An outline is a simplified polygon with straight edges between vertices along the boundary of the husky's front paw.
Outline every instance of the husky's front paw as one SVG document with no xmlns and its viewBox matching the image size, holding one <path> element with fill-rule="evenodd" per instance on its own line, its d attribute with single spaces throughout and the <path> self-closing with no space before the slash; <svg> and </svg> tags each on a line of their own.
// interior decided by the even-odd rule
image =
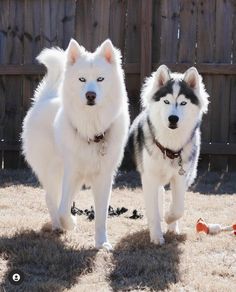
<svg viewBox="0 0 236 292">
<path fill-rule="evenodd" d="M 58 222 L 54 223 L 56 222 L 49 222 L 45 223 L 42 227 L 42 231 L 47 232 L 63 232 L 63 230 L 61 226 Z"/>
<path fill-rule="evenodd" d="M 155 236 L 154 238 L 152 235 L 150 239 L 151 243 L 152 243 L 156 245 L 162 245 L 166 242 L 165 241 L 163 236 Z"/>
<path fill-rule="evenodd" d="M 63 229 L 69 230 L 73 230 L 75 228 L 76 224 L 76 216 L 70 215 L 59 214 L 59 220 L 61 225 Z"/>
<path fill-rule="evenodd" d="M 180 234 L 179 225 L 178 226 L 178 221 L 176 221 L 168 225 L 167 229 L 167 233 L 168 232 L 176 234 Z"/>
<path fill-rule="evenodd" d="M 96 243 L 95 247 L 98 249 L 103 249 L 109 251 L 113 250 L 113 247 L 112 246 L 109 242 L 105 241 L 107 242 L 100 243 Z"/>
</svg>

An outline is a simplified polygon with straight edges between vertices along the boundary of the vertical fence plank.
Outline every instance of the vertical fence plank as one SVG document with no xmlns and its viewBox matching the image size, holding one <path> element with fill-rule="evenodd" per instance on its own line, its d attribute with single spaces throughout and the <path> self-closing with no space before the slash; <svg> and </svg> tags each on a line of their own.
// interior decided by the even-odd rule
<svg viewBox="0 0 236 292">
<path fill-rule="evenodd" d="M 179 15 L 180 9 L 179 0 L 172 1 L 168 1 L 162 0 L 161 5 L 161 53 L 160 60 L 162 63 L 169 62 L 173 62 L 173 63 L 177 62 L 178 51 L 179 39 Z"/>
<path fill-rule="evenodd" d="M 125 40 L 125 63 L 136 63 L 140 68 L 140 59 L 141 51 L 140 47 L 141 41 L 141 24 L 140 20 L 141 14 L 141 4 L 142 0 L 128 0 L 127 7 L 127 20 Z M 131 120 L 133 120 L 138 114 L 140 110 L 140 84 L 142 80 L 140 80 L 140 74 L 130 74 L 126 76 L 127 90 L 128 90 L 130 106 L 129 108 L 130 110 Z"/>
<path fill-rule="evenodd" d="M 234 75 L 231 79 L 231 84 L 230 103 L 230 113 L 229 111 L 230 118 L 229 137 L 229 143 L 236 143 L 236 78 Z M 230 155 L 229 158 L 228 167 L 229 171 L 236 171 L 236 155 Z"/>
<path fill-rule="evenodd" d="M 0 64 L 5 64 L 9 61 L 7 60 L 8 52 L 8 43 L 9 11 L 9 0 L 2 0 L 4 1 L 0 1 L 0 28 L 1 26 L 0 35 Z M 2 141 L 3 143 L 4 141 L 4 130 L 6 115 L 6 85 L 6 81 L 4 76 L 0 76 L 0 146 Z M 4 165 L 4 151 L 0 151 L 0 170 Z"/>
<path fill-rule="evenodd" d="M 230 76 L 214 76 L 214 101 L 212 104 L 212 117 L 211 126 L 212 124 L 211 138 L 212 142 L 216 142 L 221 143 L 226 145 L 228 141 L 229 131 L 229 115 L 230 93 Z M 227 0 L 223 1 L 219 0 L 216 0 L 216 13 L 215 44 L 215 62 L 220 63 L 231 63 L 232 33 L 232 22 L 233 18 L 232 9 L 232 4 L 231 0 Z M 227 157 L 221 156 L 215 156 L 211 163 L 211 169 L 220 170 L 227 170 L 228 161 Z"/>
<path fill-rule="evenodd" d="M 50 30 L 51 42 L 51 46 L 57 46 L 62 47 L 63 43 L 63 20 L 65 11 L 64 10 L 64 0 L 51 0 L 50 5 Z"/>
<path fill-rule="evenodd" d="M 35 57 L 39 54 L 41 47 L 40 22 L 41 24 L 41 5 L 40 1 L 36 0 L 25 0 L 24 15 L 24 40 L 23 38 L 24 44 L 24 56 L 23 54 L 24 62 L 25 64 L 29 64 L 36 63 Z"/>
<path fill-rule="evenodd" d="M 179 54 L 178 58 L 179 62 L 193 63 L 194 64 L 196 60 L 196 45 L 197 23 L 197 1 L 195 0 L 190 1 L 188 0 L 180 0 L 180 31 L 179 50 Z"/>
<path fill-rule="evenodd" d="M 47 47 L 47 48 L 51 47 L 51 28 L 50 30 L 51 24 L 51 1 L 49 0 L 42 0 L 42 10 L 41 27 L 41 31 L 42 47 Z"/>
<path fill-rule="evenodd" d="M 126 40 L 126 63 L 139 63 L 140 61 L 141 49 L 140 51 L 141 37 L 141 28 L 140 24 L 141 24 L 140 20 L 141 12 L 141 0 L 126 0 L 128 1 L 127 10 L 127 19 Z"/>
<path fill-rule="evenodd" d="M 75 31 L 76 40 L 88 50 L 92 50 L 92 35 L 91 30 L 93 26 L 92 18 L 93 2 L 95 1 L 91 0 L 84 1 L 82 0 L 77 0 L 76 5 L 76 20 Z"/>
<path fill-rule="evenodd" d="M 161 33 L 161 1 L 159 0 L 153 0 L 153 7 L 152 24 L 153 28 L 152 41 L 152 59 L 153 63 L 159 63 L 160 61 L 160 51 Z"/>
<path fill-rule="evenodd" d="M 33 64 L 37 62 L 36 57 L 39 53 L 41 49 L 42 45 L 41 38 L 41 19 L 42 15 L 41 6 L 41 1 L 35 0 L 25 0 L 24 11 L 24 32 L 23 45 L 24 49 L 23 58 L 23 64 Z M 33 96 L 34 87 L 33 84 L 34 76 L 30 75 L 23 76 L 23 91 L 21 113 L 21 121 L 22 121 L 31 103 L 31 99 Z M 19 167 L 25 167 L 26 165 L 24 161 L 23 157 L 21 157 Z"/>
<path fill-rule="evenodd" d="M 76 10 L 76 37 L 82 45 L 84 45 L 89 51 L 94 51 L 98 45 L 107 38 L 109 37 L 109 22 L 110 0 L 90 1 L 77 1 Z"/>
<path fill-rule="evenodd" d="M 127 0 L 123 0 L 119 1 L 115 0 L 111 0 L 110 3 L 110 7 L 109 28 L 109 36 L 116 47 L 119 48 L 122 54 L 122 55 L 124 59 L 125 47 L 125 40 L 126 20 Z"/>
<path fill-rule="evenodd" d="M 197 48 L 196 55 L 198 63 L 210 63 L 214 61 L 215 34 L 215 0 L 210 1 L 198 1 L 197 6 L 198 10 L 197 23 L 198 27 L 197 36 Z M 210 103 L 208 112 L 206 116 L 204 116 L 202 125 L 201 130 L 202 128 L 202 141 L 207 143 L 211 143 L 211 122 L 212 104 L 214 103 L 213 88 L 214 81 L 212 76 L 206 74 L 204 77 L 204 81 L 208 92 L 210 95 L 210 99 L 211 103 Z M 201 159 L 201 163 L 204 168 L 208 168 L 210 160 L 210 155 L 205 155 L 205 157 Z"/>
<path fill-rule="evenodd" d="M 94 21 L 93 25 L 93 29 L 91 29 L 92 35 L 92 50 L 95 50 L 103 41 L 109 37 L 109 26 L 110 6 L 110 0 L 102 0 L 98 1 L 95 1 L 94 4 L 93 17 Z"/>
<path fill-rule="evenodd" d="M 63 20 L 64 25 L 63 28 L 63 47 L 64 49 L 68 46 L 70 39 L 75 37 L 75 18 L 76 2 L 73 0 L 69 0 L 71 1 L 65 1 L 65 16 Z"/>
<path fill-rule="evenodd" d="M 231 77 L 231 82 L 230 103 L 230 109 L 229 114 L 230 118 L 229 133 L 229 143 L 236 143 L 236 77 L 235 75 Z M 233 15 L 233 25 L 232 38 L 233 42 L 232 53 L 232 60 L 233 64 L 236 64 L 236 29 L 235 31 L 236 23 L 236 3 L 233 3 L 232 7 Z M 229 157 L 229 171 L 236 171 L 236 155 L 232 155 L 230 156 Z"/>
<path fill-rule="evenodd" d="M 14 144 L 17 142 L 19 142 L 21 130 L 21 112 L 22 90 L 22 76 L 6 76 L 6 116 L 4 128 L 4 138 L 7 143 Z M 13 0 L 9 2 L 9 27 L 8 36 L 10 44 L 8 47 L 8 62 L 12 64 L 22 64 L 23 60 L 23 40 L 24 24 L 23 15 L 22 11 L 24 11 L 24 1 L 19 1 Z M 17 168 L 19 164 L 19 151 L 5 151 L 4 156 L 4 166 L 7 168 Z"/>
<path fill-rule="evenodd" d="M 41 18 L 42 14 L 41 5 L 41 1 L 35 0 L 25 0 L 24 15 L 24 47 L 23 60 L 24 64 L 30 64 L 37 63 L 36 58 L 40 52 L 42 48 L 41 27 Z M 22 119 L 30 105 L 33 94 L 33 82 L 34 76 L 28 75 L 24 77 L 23 96 L 23 114 Z"/>
<path fill-rule="evenodd" d="M 142 84 L 145 77 L 149 76 L 152 70 L 152 0 L 147 0 L 146 2 L 142 1 L 141 6 L 141 48 L 140 69 L 140 74 L 141 84 Z"/>
</svg>

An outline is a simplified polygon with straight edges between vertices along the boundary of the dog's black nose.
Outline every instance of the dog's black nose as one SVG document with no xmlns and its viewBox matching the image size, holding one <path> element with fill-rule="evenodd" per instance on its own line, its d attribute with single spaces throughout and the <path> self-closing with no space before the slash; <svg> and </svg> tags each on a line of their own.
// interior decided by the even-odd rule
<svg viewBox="0 0 236 292">
<path fill-rule="evenodd" d="M 86 94 L 86 99 L 87 97 L 88 104 L 94 104 L 95 102 L 96 97 L 96 93 L 92 91 L 88 91 Z"/>
<path fill-rule="evenodd" d="M 179 117 L 175 115 L 170 115 L 168 119 L 171 124 L 177 124 L 178 120 L 179 122 Z"/>
</svg>

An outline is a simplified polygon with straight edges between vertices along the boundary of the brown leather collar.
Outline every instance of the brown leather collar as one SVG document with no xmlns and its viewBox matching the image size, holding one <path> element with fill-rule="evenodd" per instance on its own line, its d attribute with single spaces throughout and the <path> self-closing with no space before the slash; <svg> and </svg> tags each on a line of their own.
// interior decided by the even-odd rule
<svg viewBox="0 0 236 292">
<path fill-rule="evenodd" d="M 155 143 L 159 149 L 160 149 L 163 154 L 164 159 L 166 159 L 166 156 L 171 159 L 174 159 L 180 157 L 182 149 L 177 152 L 175 152 L 169 149 L 164 147 L 155 139 Z"/>
<path fill-rule="evenodd" d="M 94 139 L 90 139 L 89 137 L 88 142 L 90 145 L 91 142 L 98 143 L 103 140 L 105 136 L 105 131 L 104 133 L 97 135 L 94 136 Z"/>
</svg>

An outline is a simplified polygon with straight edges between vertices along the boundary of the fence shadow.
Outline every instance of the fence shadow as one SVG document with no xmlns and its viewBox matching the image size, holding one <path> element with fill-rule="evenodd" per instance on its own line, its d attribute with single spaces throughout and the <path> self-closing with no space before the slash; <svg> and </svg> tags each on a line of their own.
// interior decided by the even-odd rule
<svg viewBox="0 0 236 292">
<path fill-rule="evenodd" d="M 188 191 L 197 192 L 207 195 L 208 194 L 236 194 L 236 172 L 215 172 L 202 169 L 199 169 L 197 177 L 194 182 Z M 36 177 L 30 169 L 20 169 L 18 170 L 0 170 L 0 187 L 6 187 L 12 185 L 24 185 L 34 187 L 38 187 L 39 183 Z M 125 188 L 134 189 L 141 186 L 141 181 L 139 173 L 136 171 L 129 171 L 119 170 L 116 175 L 113 188 Z"/>
<path fill-rule="evenodd" d="M 205 195 L 210 194 L 235 194 L 236 192 L 236 183 L 235 185 L 236 177 L 236 172 L 210 172 L 206 170 L 199 170 L 198 173 L 197 177 L 194 182 L 189 191 L 198 192 Z"/>
<path fill-rule="evenodd" d="M 186 240 L 186 235 L 178 235 L 165 234 L 166 245 L 160 247 L 150 243 L 149 233 L 146 229 L 139 232 L 123 237 L 116 246 L 113 254 L 115 267 L 109 277 L 111 288 L 112 286 L 113 291 L 118 291 L 141 290 L 145 287 L 153 291 L 158 291 L 167 289 L 171 283 L 175 283 L 179 281 L 179 268 L 180 256 L 182 252 L 179 245 Z"/>
<path fill-rule="evenodd" d="M 46 232 L 42 230 L 41 232 L 29 231 L 22 231 L 17 233 L 11 237 L 0 237 L 0 254 L 7 262 L 8 270 L 2 278 L 1 287 L 5 289 L 5 291 L 64 291 L 65 289 L 70 289 L 77 281 L 79 276 L 92 271 L 97 250 L 93 249 L 86 249 L 82 248 L 78 249 L 65 246 L 61 239 L 61 235 L 54 232 Z M 24 282 L 18 286 L 13 286 L 8 279 L 9 272 L 14 269 L 19 269 L 24 273 L 25 277 Z"/>
<path fill-rule="evenodd" d="M 0 170 L 0 187 L 7 187 L 13 185 L 24 185 L 34 187 L 38 187 L 39 185 L 39 183 L 36 177 L 30 169 L 26 168 L 27 169 L 8 170 L 4 169 Z"/>
</svg>

